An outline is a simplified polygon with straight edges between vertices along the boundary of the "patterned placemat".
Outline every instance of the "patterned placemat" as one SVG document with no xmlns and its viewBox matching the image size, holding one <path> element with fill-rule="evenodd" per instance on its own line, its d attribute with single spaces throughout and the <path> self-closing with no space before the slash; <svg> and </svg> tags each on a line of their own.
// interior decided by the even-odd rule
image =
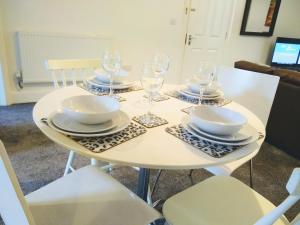
<svg viewBox="0 0 300 225">
<path fill-rule="evenodd" d="M 182 125 L 174 125 L 176 126 L 168 127 L 166 128 L 166 132 L 170 133 L 171 134 L 185 142 L 191 145 L 209 155 L 215 158 L 219 158 L 223 157 L 232 152 L 242 147 L 243 146 L 229 146 L 212 143 L 208 141 L 200 139 L 186 130 Z"/>
<path fill-rule="evenodd" d="M 102 87 L 90 84 L 86 82 L 82 84 L 82 87 L 87 90 L 90 90 L 96 93 L 98 93 L 98 95 L 104 95 L 109 93 L 109 87 Z M 128 88 L 120 89 L 114 89 L 114 93 L 118 94 L 121 93 L 125 93 L 129 92 L 142 90 L 142 87 L 138 86 L 139 85 L 135 85 L 133 86 Z"/>
<path fill-rule="evenodd" d="M 82 84 L 78 87 L 80 87 L 94 95 L 101 96 L 108 95 L 109 93 L 109 89 L 104 89 L 97 87 L 90 87 L 84 84 Z M 118 93 L 114 90 L 114 97 L 120 102 L 126 101 L 126 98 L 123 97 L 119 95 L 115 95 Z"/>
<path fill-rule="evenodd" d="M 125 129 L 117 133 L 110 135 L 102 137 L 84 137 L 80 138 L 76 137 L 72 137 L 73 140 L 87 149 L 91 151 L 96 153 L 100 153 L 112 148 L 139 136 L 147 132 L 147 131 L 144 127 L 134 123 L 130 123 L 130 125 Z"/>
<path fill-rule="evenodd" d="M 150 120 L 146 117 L 149 114 L 143 114 L 145 115 L 137 116 L 136 116 L 132 118 L 133 120 L 134 121 L 148 128 L 152 128 L 167 124 L 168 124 L 168 121 L 164 119 L 153 114 L 150 114 L 151 117 Z"/>
<path fill-rule="evenodd" d="M 176 91 L 171 91 L 164 93 L 167 95 L 176 98 L 180 100 L 194 104 L 198 104 L 199 103 L 199 99 L 198 98 L 190 97 L 183 95 Z M 217 99 L 207 100 L 209 99 L 202 100 L 202 104 L 207 105 L 213 105 L 218 106 L 220 107 L 230 103 L 231 101 L 231 100 L 223 98 L 219 98 Z"/>
<path fill-rule="evenodd" d="M 155 96 L 154 96 L 152 100 L 156 102 L 164 101 L 169 99 L 171 98 L 165 95 L 157 95 Z M 148 99 L 148 96 L 146 95 L 144 95 L 144 98 Z"/>
</svg>

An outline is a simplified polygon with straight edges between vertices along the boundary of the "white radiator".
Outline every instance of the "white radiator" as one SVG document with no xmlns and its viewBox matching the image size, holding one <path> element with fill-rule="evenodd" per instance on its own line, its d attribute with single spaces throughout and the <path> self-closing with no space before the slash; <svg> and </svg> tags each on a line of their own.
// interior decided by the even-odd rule
<svg viewBox="0 0 300 225">
<path fill-rule="evenodd" d="M 52 80 L 51 75 L 45 70 L 45 60 L 50 59 L 77 59 L 100 58 L 104 51 L 111 48 L 112 42 L 110 38 L 107 38 L 95 36 L 73 35 L 51 34 L 45 33 L 18 32 L 17 35 L 19 55 L 20 67 L 24 83 L 36 83 L 51 82 Z"/>
</svg>

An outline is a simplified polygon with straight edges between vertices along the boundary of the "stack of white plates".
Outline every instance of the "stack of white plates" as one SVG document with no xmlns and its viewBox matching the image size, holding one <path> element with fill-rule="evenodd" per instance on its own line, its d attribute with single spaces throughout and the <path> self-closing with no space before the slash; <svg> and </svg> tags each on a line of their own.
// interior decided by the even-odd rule
<svg viewBox="0 0 300 225">
<path fill-rule="evenodd" d="M 102 70 L 95 70 L 95 76 L 92 77 L 87 80 L 87 83 L 94 86 L 104 88 L 110 88 L 110 77 L 108 73 Z M 135 84 L 134 83 L 127 80 L 129 72 L 125 70 L 121 70 L 118 74 L 113 77 L 113 89 L 117 89 L 115 90 L 122 89 L 126 89 L 131 87 Z"/>
<path fill-rule="evenodd" d="M 225 108 L 209 106 L 202 106 L 198 107 L 195 107 L 194 111 L 190 115 L 183 118 L 182 125 L 186 129 L 192 134 L 201 139 L 208 141 L 212 143 L 230 146 L 237 146 L 246 145 L 256 141 L 259 137 L 259 134 L 255 128 L 253 128 L 241 114 Z"/>
<path fill-rule="evenodd" d="M 200 87 L 198 87 L 198 85 L 193 84 L 189 84 L 188 87 L 182 89 L 178 91 L 180 94 L 190 98 L 198 98 L 200 90 L 199 92 Z M 215 88 L 209 88 L 205 90 L 203 94 L 203 99 L 208 100 L 212 100 L 221 98 L 223 95 L 223 93 L 219 90 Z"/>
<path fill-rule="evenodd" d="M 130 123 L 130 119 L 124 112 L 120 111 L 120 104 L 116 99 L 106 96 L 81 95 L 68 98 L 62 101 L 61 106 L 62 110 L 54 112 L 48 117 L 47 122 L 50 127 L 59 132 L 64 134 L 73 136 L 90 137 L 96 137 L 110 135 L 121 131 L 127 127 Z"/>
<path fill-rule="evenodd" d="M 110 135 L 121 131 L 125 129 L 130 123 L 130 118 L 123 111 L 119 111 L 112 119 L 104 123 L 98 124 L 87 124 L 81 123 L 71 118 L 68 114 L 61 112 L 55 112 L 50 115 L 47 120 L 48 125 L 53 129 L 61 133 L 72 136 L 85 137 L 97 137 Z"/>
</svg>

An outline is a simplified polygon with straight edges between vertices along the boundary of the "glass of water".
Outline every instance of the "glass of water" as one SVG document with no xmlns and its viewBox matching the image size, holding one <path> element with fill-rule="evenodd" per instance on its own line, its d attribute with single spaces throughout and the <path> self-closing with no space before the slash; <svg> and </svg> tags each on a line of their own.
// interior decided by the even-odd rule
<svg viewBox="0 0 300 225">
<path fill-rule="evenodd" d="M 115 75 L 115 74 L 119 72 L 121 68 L 121 58 L 119 52 L 112 52 L 106 51 L 103 56 L 102 61 L 102 66 L 105 71 L 109 73 L 110 79 L 110 83 L 109 88 L 110 86 L 109 96 L 113 97 L 113 78 Z"/>
<path fill-rule="evenodd" d="M 147 114 L 146 114 L 144 119 L 148 122 L 151 121 L 151 111 L 153 99 L 153 97 L 157 95 L 161 89 L 163 85 L 164 81 L 164 76 L 161 74 L 155 73 L 153 69 L 153 64 L 152 62 L 150 63 L 144 63 L 142 73 L 141 78 L 140 78 L 143 89 L 144 89 L 148 96 L 148 102 L 149 106 Z"/>
<path fill-rule="evenodd" d="M 216 74 L 216 65 L 210 62 L 201 62 L 195 76 L 194 76 L 199 88 L 199 105 L 201 105 L 203 100 L 203 96 L 206 89 L 211 86 L 212 83 Z"/>
</svg>

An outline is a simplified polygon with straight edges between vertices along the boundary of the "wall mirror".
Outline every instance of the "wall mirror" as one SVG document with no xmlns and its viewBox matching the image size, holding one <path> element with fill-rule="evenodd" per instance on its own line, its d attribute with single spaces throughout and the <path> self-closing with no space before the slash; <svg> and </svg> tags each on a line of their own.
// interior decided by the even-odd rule
<svg viewBox="0 0 300 225">
<path fill-rule="evenodd" d="M 280 6 L 282 0 L 246 0 L 246 4 L 240 34 L 243 35 L 266 36 L 272 36 L 275 26 Z"/>
</svg>

